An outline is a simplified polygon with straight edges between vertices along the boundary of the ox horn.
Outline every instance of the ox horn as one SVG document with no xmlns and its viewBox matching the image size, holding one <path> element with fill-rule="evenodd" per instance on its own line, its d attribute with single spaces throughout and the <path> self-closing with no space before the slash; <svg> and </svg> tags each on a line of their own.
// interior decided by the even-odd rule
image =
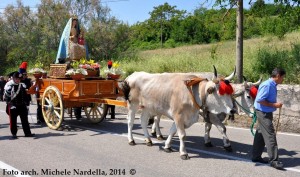
<svg viewBox="0 0 300 177">
<path fill-rule="evenodd" d="M 214 81 L 216 78 L 217 80 L 217 70 L 213 64 L 214 71 L 214 75 L 212 79 Z"/>
<path fill-rule="evenodd" d="M 247 79 L 243 74 L 243 81 L 244 79 L 243 85 L 245 85 L 245 87 L 249 87 Z"/>
<path fill-rule="evenodd" d="M 224 78 L 224 79 L 229 81 L 232 80 L 236 72 L 236 68 L 235 66 L 233 73 L 227 77 Z"/>
<path fill-rule="evenodd" d="M 262 83 L 262 77 L 260 77 L 260 79 L 256 82 L 252 84 L 256 86 L 260 85 L 261 81 Z"/>
<path fill-rule="evenodd" d="M 215 65 L 213 65 L 214 69 L 214 77 L 212 79 L 213 82 L 217 84 L 219 83 L 218 78 L 218 73 L 216 68 Z"/>
</svg>

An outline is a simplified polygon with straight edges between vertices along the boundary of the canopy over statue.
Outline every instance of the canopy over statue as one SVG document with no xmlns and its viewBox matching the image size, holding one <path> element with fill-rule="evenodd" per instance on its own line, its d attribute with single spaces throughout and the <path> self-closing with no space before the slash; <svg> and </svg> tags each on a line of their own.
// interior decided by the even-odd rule
<svg viewBox="0 0 300 177">
<path fill-rule="evenodd" d="M 57 55 L 55 63 L 63 63 L 68 60 L 72 61 L 73 60 L 79 60 L 82 58 L 88 58 L 88 51 L 86 43 L 84 42 L 83 31 L 81 31 L 79 23 L 77 17 L 71 17 L 68 21 L 65 27 L 61 37 Z"/>
</svg>

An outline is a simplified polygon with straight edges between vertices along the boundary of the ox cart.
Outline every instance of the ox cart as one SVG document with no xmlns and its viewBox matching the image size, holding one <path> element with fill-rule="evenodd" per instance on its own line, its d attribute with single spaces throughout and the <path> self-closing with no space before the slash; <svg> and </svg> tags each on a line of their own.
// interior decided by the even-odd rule
<svg viewBox="0 0 300 177">
<path fill-rule="evenodd" d="M 44 118 L 47 125 L 50 129 L 58 129 L 61 125 L 64 118 L 64 113 L 66 108 L 83 107 L 86 117 L 93 123 L 97 123 L 101 122 L 105 118 L 108 111 L 108 105 L 126 106 L 126 101 L 115 100 L 119 97 L 123 95 L 121 90 L 119 89 L 117 80 L 108 80 L 98 77 L 86 78 L 79 80 L 74 80 L 70 78 L 38 78 L 37 76 L 35 84 L 28 90 L 28 94 L 39 94 L 40 96 L 39 101 L 41 105 L 42 109 L 42 113 Z"/>
</svg>

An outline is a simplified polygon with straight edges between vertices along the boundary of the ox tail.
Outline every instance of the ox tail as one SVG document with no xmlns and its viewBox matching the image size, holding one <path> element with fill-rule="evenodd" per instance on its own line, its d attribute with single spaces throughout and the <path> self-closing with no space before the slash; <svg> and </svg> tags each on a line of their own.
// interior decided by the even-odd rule
<svg viewBox="0 0 300 177">
<path fill-rule="evenodd" d="M 125 100 L 129 101 L 127 100 L 129 100 L 129 96 L 130 90 L 131 89 L 128 82 L 126 81 L 124 81 L 122 85 L 122 92 L 123 90 Z"/>
</svg>

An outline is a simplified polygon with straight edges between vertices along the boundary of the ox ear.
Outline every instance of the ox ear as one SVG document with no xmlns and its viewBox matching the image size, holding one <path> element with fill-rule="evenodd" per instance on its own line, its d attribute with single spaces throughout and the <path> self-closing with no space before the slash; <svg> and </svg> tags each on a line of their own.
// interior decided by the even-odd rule
<svg viewBox="0 0 300 177">
<path fill-rule="evenodd" d="M 215 91 L 215 87 L 209 87 L 207 90 L 208 93 L 211 94 Z"/>
<path fill-rule="evenodd" d="M 209 83 L 208 81 L 205 87 L 205 89 L 208 94 L 212 94 L 216 89 L 216 87 L 219 85 L 214 83 L 214 82 L 209 81 Z"/>
<path fill-rule="evenodd" d="M 224 79 L 229 81 L 232 80 L 235 75 L 236 71 L 236 67 L 235 67 L 233 72 L 227 77 L 224 78 Z"/>
</svg>

